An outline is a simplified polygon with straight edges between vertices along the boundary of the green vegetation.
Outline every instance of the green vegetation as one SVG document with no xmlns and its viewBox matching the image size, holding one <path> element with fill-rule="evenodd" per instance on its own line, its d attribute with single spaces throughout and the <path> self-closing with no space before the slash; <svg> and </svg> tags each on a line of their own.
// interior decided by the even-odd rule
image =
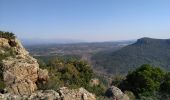
<svg viewBox="0 0 170 100">
<path fill-rule="evenodd" d="M 109 51 L 111 52 L 106 51 L 102 51 L 97 53 L 92 57 L 93 65 L 98 68 L 105 70 L 109 73 L 114 74 L 127 74 L 128 72 L 137 68 L 144 64 L 149 64 L 155 66 L 161 66 L 163 69 L 170 70 L 170 48 L 170 40 L 168 39 L 157 39 L 144 38 L 140 39 L 135 43 L 127 46 L 119 50 L 115 51 Z"/>
<path fill-rule="evenodd" d="M 15 38 L 15 36 L 12 32 L 8 32 L 0 31 L 0 38 L 13 39 Z"/>
<path fill-rule="evenodd" d="M 5 53 L 4 51 L 4 53 L 0 53 L 0 62 L 7 57 L 11 56 L 15 56 L 16 54 L 13 49 L 14 48 L 4 48 Z"/>
<path fill-rule="evenodd" d="M 119 83 L 118 87 L 124 91 L 126 91 L 124 92 L 132 97 L 130 98 L 134 98 L 133 95 L 133 93 L 136 97 L 137 98 L 141 100 L 149 100 L 147 99 L 156 100 L 168 100 L 170 96 L 169 93 L 170 95 L 169 89 L 170 91 L 170 74 L 162 70 L 158 67 L 150 66 L 152 65 L 145 64 L 133 71 L 128 73 L 128 76 L 127 74 L 126 79 L 122 80 L 123 81 Z M 129 92 L 131 91 L 132 93 Z"/>
<path fill-rule="evenodd" d="M 3 69 L 0 61 L 0 90 L 1 90 L 5 88 L 5 84 L 3 80 Z"/>
<path fill-rule="evenodd" d="M 170 73 L 167 73 L 165 76 L 163 83 L 161 85 L 161 89 L 160 87 L 161 92 L 169 93 L 170 95 Z"/>
<path fill-rule="evenodd" d="M 125 79 L 125 76 L 121 75 L 116 75 L 112 78 L 112 82 L 111 85 L 118 87 L 121 82 Z"/>
<path fill-rule="evenodd" d="M 3 71 L 2 64 L 2 60 L 10 56 L 15 56 L 16 54 L 14 51 L 14 50 L 15 49 L 11 48 L 4 47 L 0 49 L 3 50 L 1 52 L 3 53 L 0 53 L 0 90 L 4 89 L 5 87 L 5 83 L 3 81 Z M 16 38 L 15 37 L 15 35 L 14 34 L 10 32 L 6 32 L 0 31 L 0 38 L 5 38 L 11 41 L 9 41 L 9 43 L 12 47 L 16 45 L 17 44 L 13 44 L 15 43 L 10 40 Z"/>
<path fill-rule="evenodd" d="M 3 71 L 2 64 L 1 64 L 3 59 L 4 59 L 10 56 L 15 56 L 16 55 L 13 49 L 11 48 L 5 48 L 4 50 L 5 52 L 0 54 L 0 90 L 5 88 L 5 83 L 3 81 Z"/>
<path fill-rule="evenodd" d="M 146 96 L 152 95 L 154 92 L 159 90 L 160 85 L 163 80 L 165 74 L 164 73 L 161 69 L 157 67 L 153 67 L 149 65 L 142 65 L 141 67 L 136 69 L 136 70 L 132 72 L 127 75 L 126 80 L 123 81 L 120 85 L 120 87 L 124 90 L 129 90 L 136 94 L 135 95 L 139 96 L 139 94 Z"/>
<path fill-rule="evenodd" d="M 70 58 L 68 59 L 60 57 L 50 57 L 50 59 L 42 59 L 45 57 L 39 57 L 39 63 L 41 68 L 45 68 L 49 70 L 50 78 L 49 82 L 46 84 L 39 84 L 39 88 L 42 89 L 52 89 L 56 90 L 60 87 L 65 86 L 71 88 L 76 88 L 83 87 L 89 91 L 90 92 L 96 94 L 98 98 L 96 99 L 101 100 L 106 100 L 108 99 L 102 95 L 105 93 L 108 83 L 109 78 L 102 75 L 98 75 L 94 73 L 93 72 L 91 68 L 87 63 L 83 61 L 79 61 L 78 59 Z M 126 77 L 123 75 L 119 74 L 111 78 L 113 79 L 111 86 L 112 85 L 119 87 L 122 91 L 129 96 L 131 100 L 136 100 L 136 98 L 140 100 L 165 100 L 169 99 L 170 95 L 169 96 L 170 82 L 169 84 L 170 78 L 170 74 L 166 72 L 158 67 L 155 67 L 151 65 L 145 64 L 138 68 L 133 71 L 129 72 Z M 90 80 L 90 79 L 95 78 L 93 77 L 100 79 L 100 84 L 96 86 L 92 86 L 89 84 Z"/>
<path fill-rule="evenodd" d="M 83 87 L 89 91 L 96 94 L 97 95 L 103 95 L 104 93 L 104 89 L 105 89 L 104 85 L 100 84 L 96 86 L 92 86 L 90 85 L 90 81 L 94 76 L 93 70 L 91 68 L 85 61 L 80 61 L 76 59 L 76 60 L 72 58 L 70 59 L 64 59 L 60 57 L 53 57 L 50 59 L 47 60 L 49 61 L 44 61 L 41 59 L 39 59 L 39 63 L 41 68 L 45 68 L 48 69 L 50 77 L 49 82 L 46 84 L 38 83 L 39 89 L 52 89 L 56 90 L 60 87 L 65 86 L 71 88 L 78 88 Z"/>
</svg>

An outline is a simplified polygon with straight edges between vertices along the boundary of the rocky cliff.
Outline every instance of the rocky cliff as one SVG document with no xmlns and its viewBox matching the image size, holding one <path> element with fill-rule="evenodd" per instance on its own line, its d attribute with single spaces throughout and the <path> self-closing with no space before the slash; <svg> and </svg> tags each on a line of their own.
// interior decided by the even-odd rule
<svg viewBox="0 0 170 100">
<path fill-rule="evenodd" d="M 24 48 L 19 41 L 15 38 L 12 39 L 0 38 L 0 68 L 1 80 L 5 85 L 3 92 L 5 92 L 5 94 L 0 94 L 0 99 L 16 100 L 25 99 L 29 99 L 34 100 L 41 99 L 54 100 L 52 99 L 58 100 L 62 99 L 67 100 L 95 100 L 95 96 L 92 94 L 86 91 L 85 89 L 81 88 L 77 90 L 70 90 L 66 88 L 62 88 L 57 91 L 50 90 L 42 91 L 41 90 L 37 91 L 37 87 L 36 83 L 37 81 L 41 81 L 46 82 L 49 78 L 47 70 L 40 69 L 36 59 L 35 59 L 29 55 L 29 54 Z"/>
<path fill-rule="evenodd" d="M 1 61 L 1 65 L 3 80 L 6 86 L 6 90 L 12 94 L 16 94 L 21 95 L 26 94 L 30 94 L 37 90 L 36 82 L 39 80 L 42 81 L 40 80 L 44 81 L 48 79 L 48 71 L 40 69 L 36 59 L 35 59 L 29 55 L 29 54 L 23 47 L 20 42 L 16 39 L 12 39 L 8 40 L 9 39 L 0 38 L 0 41 L 1 55 L 5 54 L 5 53 L 10 51 L 10 54 Z M 42 72 L 44 72 L 43 75 L 43 77 L 41 76 Z"/>
</svg>

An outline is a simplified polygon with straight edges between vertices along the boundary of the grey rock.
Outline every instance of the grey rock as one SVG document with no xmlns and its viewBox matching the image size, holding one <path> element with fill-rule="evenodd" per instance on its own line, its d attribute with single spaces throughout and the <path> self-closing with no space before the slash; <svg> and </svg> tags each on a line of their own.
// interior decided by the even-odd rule
<svg viewBox="0 0 170 100">
<path fill-rule="evenodd" d="M 59 94 L 61 94 L 61 98 L 64 100 L 96 100 L 95 94 L 94 96 L 92 93 L 90 93 L 86 90 L 84 88 L 74 89 L 71 90 L 66 87 L 61 88 L 59 90 Z"/>
<path fill-rule="evenodd" d="M 105 95 L 113 100 L 130 100 L 128 96 L 125 94 L 118 88 L 114 86 L 112 86 L 108 89 L 107 90 L 105 94 Z"/>
</svg>

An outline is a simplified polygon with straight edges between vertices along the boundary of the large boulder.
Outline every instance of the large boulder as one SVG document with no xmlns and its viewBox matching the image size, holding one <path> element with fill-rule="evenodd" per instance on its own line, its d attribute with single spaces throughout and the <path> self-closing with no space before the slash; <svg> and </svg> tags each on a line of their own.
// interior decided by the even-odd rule
<svg viewBox="0 0 170 100">
<path fill-rule="evenodd" d="M 39 63 L 38 65 L 37 60 L 30 56 L 29 54 L 17 39 L 11 39 L 9 40 L 4 38 L 0 38 L 0 48 L 2 52 L 0 52 L 3 56 L 6 53 L 8 53 L 8 57 L 7 57 L 1 61 L 0 67 L 3 72 L 1 72 L 2 76 L 3 76 L 3 80 L 6 86 L 7 91 L 12 94 L 20 94 L 18 95 L 30 94 L 37 90 L 36 82 L 41 80 L 46 81 L 48 80 L 48 72 L 47 70 L 43 70 L 39 68 Z"/>
<path fill-rule="evenodd" d="M 118 88 L 114 86 L 112 86 L 108 89 L 107 90 L 105 94 L 105 96 L 106 96 L 111 99 L 114 100 L 130 100 L 128 96 L 125 94 Z"/>
</svg>

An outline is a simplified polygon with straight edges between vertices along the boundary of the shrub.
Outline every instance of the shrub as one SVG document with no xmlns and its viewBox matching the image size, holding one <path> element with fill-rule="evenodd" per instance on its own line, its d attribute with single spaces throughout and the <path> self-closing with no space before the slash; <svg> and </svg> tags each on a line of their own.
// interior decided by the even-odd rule
<svg viewBox="0 0 170 100">
<path fill-rule="evenodd" d="M 73 60 L 65 60 L 61 58 L 52 58 L 50 61 L 45 64 L 44 62 L 40 61 L 39 61 L 41 69 L 42 68 L 47 68 L 49 70 L 50 78 L 53 79 L 55 79 L 54 82 L 51 81 L 51 83 L 47 83 L 49 84 L 54 83 L 59 84 L 63 86 L 66 86 L 72 88 L 85 87 L 90 84 L 89 83 L 89 82 L 93 75 L 93 72 L 91 68 L 87 63 L 83 61 Z M 57 81 L 55 81 L 56 80 L 59 80 L 59 82 L 57 83 Z"/>
<path fill-rule="evenodd" d="M 144 64 L 146 65 L 143 65 L 139 68 L 138 68 L 134 71 L 128 74 L 126 78 L 127 79 L 123 81 L 119 86 L 121 89 L 126 90 L 132 91 L 138 98 L 139 96 L 140 95 L 145 96 L 149 96 L 154 94 L 155 92 L 159 90 L 160 85 L 163 80 L 165 73 L 160 68 L 156 67 L 155 67 L 148 65 Z"/>
<path fill-rule="evenodd" d="M 0 63 L 0 91 L 1 93 L 4 88 L 5 88 L 5 84 L 3 80 L 3 70 L 1 60 Z"/>
<path fill-rule="evenodd" d="M 0 38 L 13 39 L 15 38 L 15 36 L 12 32 L 8 32 L 0 31 Z"/>
<path fill-rule="evenodd" d="M 116 75 L 115 77 L 114 75 L 111 85 L 118 87 L 123 80 L 125 80 L 125 76 L 121 75 Z"/>
<path fill-rule="evenodd" d="M 106 87 L 102 84 L 100 84 L 96 86 L 92 86 L 88 85 L 88 87 L 85 87 L 88 91 L 93 93 L 97 96 L 103 96 L 106 90 Z"/>
<path fill-rule="evenodd" d="M 169 97 L 170 97 L 170 72 L 166 74 L 164 78 L 164 80 L 160 86 L 160 91 L 164 96 Z"/>
</svg>

